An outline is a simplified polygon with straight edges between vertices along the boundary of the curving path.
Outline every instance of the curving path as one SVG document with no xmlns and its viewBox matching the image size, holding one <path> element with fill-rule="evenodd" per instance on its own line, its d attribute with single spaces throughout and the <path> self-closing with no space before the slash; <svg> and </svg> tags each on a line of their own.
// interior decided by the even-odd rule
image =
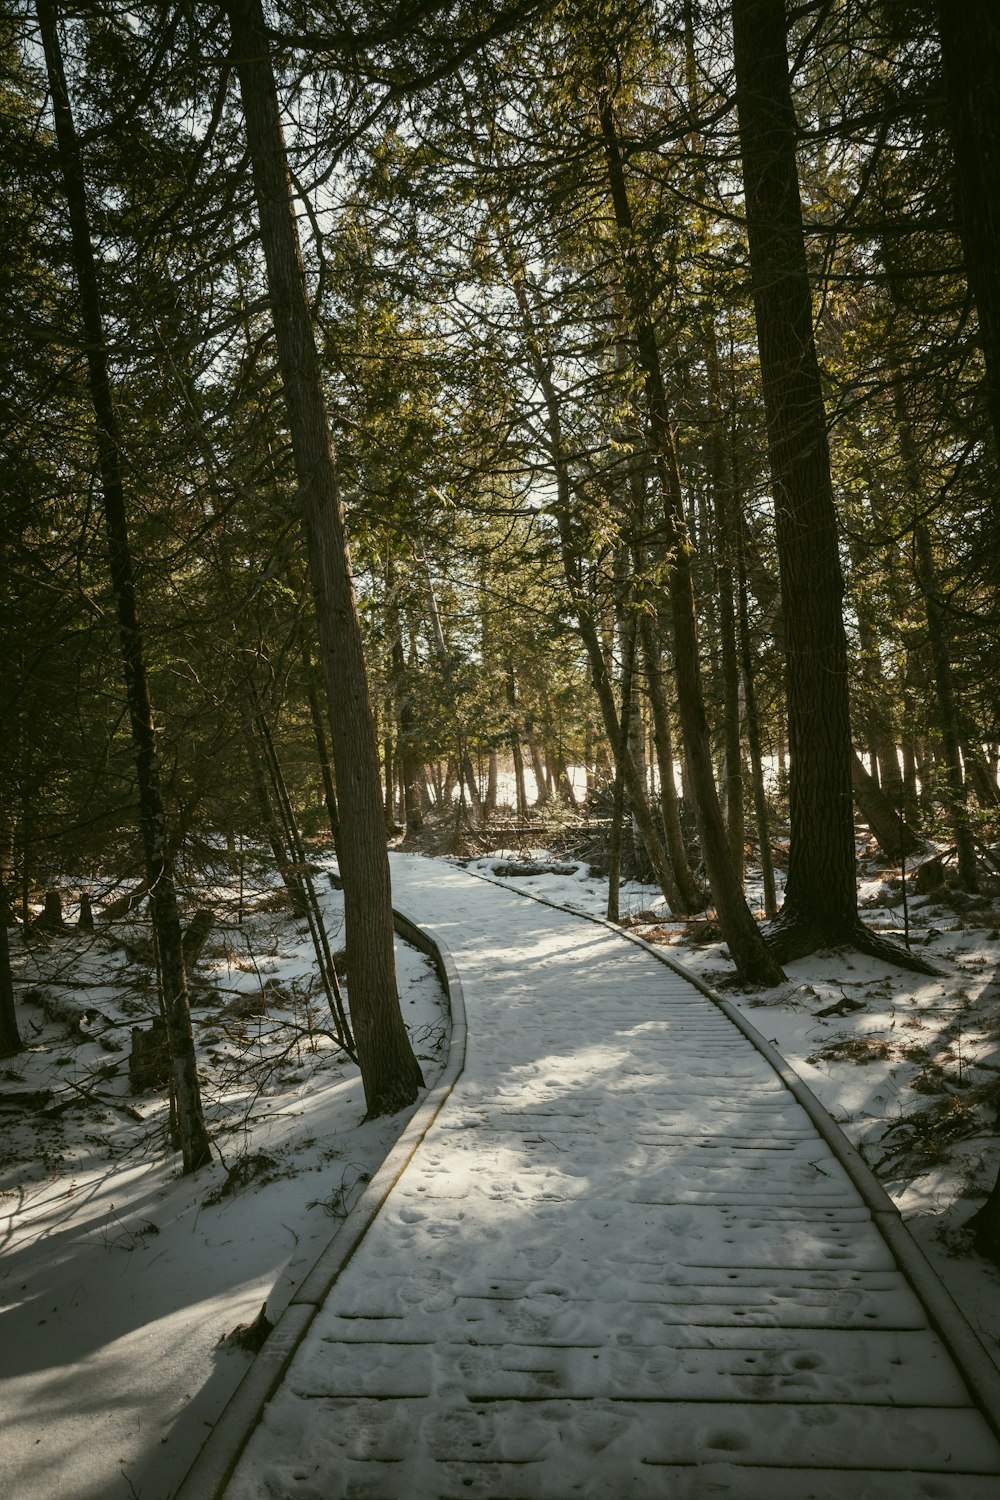
<svg viewBox="0 0 1000 1500">
<path fill-rule="evenodd" d="M 611 930 L 491 885 L 437 861 L 393 857 L 395 901 L 447 944 L 463 984 L 469 1026 L 465 1070 L 320 1307 L 225 1489 L 227 1500 L 454 1500 L 488 1496 L 492 1500 L 711 1500 L 995 1500 L 1000 1492 L 1000 1448 L 850 1176 L 767 1060 L 695 985 Z"/>
</svg>

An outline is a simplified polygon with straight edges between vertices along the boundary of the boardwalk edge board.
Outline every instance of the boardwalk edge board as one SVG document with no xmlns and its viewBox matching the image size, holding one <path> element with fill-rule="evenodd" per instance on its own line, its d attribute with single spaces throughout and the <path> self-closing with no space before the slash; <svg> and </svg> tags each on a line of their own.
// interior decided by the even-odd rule
<svg viewBox="0 0 1000 1500">
<path fill-rule="evenodd" d="M 543 895 L 511 885 L 482 872 L 466 869 L 465 873 L 514 894 L 601 926 L 650 953 L 656 960 L 693 985 L 728 1018 L 767 1061 L 802 1108 L 857 1189 L 904 1276 L 927 1313 L 931 1326 L 951 1355 L 972 1397 L 996 1436 L 1000 1437 L 1000 1370 L 908 1230 L 893 1200 L 848 1137 L 802 1078 L 735 1005 L 658 946 L 606 919 L 565 905 Z"/>
<path fill-rule="evenodd" d="M 347 1264 L 449 1096 L 464 1068 L 467 1034 L 464 994 L 460 977 L 446 942 L 434 933 L 433 923 L 420 927 L 404 911 L 392 909 L 396 934 L 431 957 L 451 1006 L 451 1037 L 447 1062 L 441 1076 L 425 1096 L 384 1161 L 318 1257 L 278 1319 L 261 1351 L 256 1355 L 173 1496 L 173 1500 L 220 1500 L 267 1402 L 271 1399 L 334 1282 Z M 340 888 L 340 878 L 330 871 L 331 883 Z"/>
</svg>

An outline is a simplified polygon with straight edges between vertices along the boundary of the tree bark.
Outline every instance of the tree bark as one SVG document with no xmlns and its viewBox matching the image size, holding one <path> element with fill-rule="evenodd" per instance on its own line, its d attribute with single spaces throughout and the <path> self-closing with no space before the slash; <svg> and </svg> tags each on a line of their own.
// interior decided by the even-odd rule
<svg viewBox="0 0 1000 1500">
<path fill-rule="evenodd" d="M 787 956 L 801 955 L 823 944 L 853 941 L 858 927 L 846 641 L 842 614 L 843 592 L 824 409 L 812 328 L 812 305 L 803 234 L 795 147 L 796 125 L 789 86 L 784 0 L 732 0 L 738 108 L 752 280 L 771 467 L 786 648 L 791 839 L 785 899 L 779 922 L 779 948 Z"/>
<path fill-rule="evenodd" d="M 715 567 L 723 693 L 723 727 L 726 821 L 733 861 L 738 880 L 743 881 L 745 857 L 745 812 L 740 701 L 740 663 L 737 638 L 734 568 L 740 519 L 722 410 L 721 383 L 715 323 L 711 310 L 706 308 L 703 319 L 708 384 L 709 454 L 715 525 Z"/>
<path fill-rule="evenodd" d="M 986 369 L 987 401 L 996 443 L 1000 449 L 1000 13 L 995 0 L 937 0 L 936 7 L 944 70 L 948 116 L 955 163 L 958 214 L 968 279 L 976 304 L 980 342 Z"/>
<path fill-rule="evenodd" d="M 339 799 L 340 833 L 338 852 L 343 879 L 352 1018 L 369 1119 L 393 1112 L 414 1101 L 423 1081 L 401 1015 L 396 987 L 390 882 L 378 756 L 350 560 L 289 177 L 276 88 L 260 0 L 227 0 L 235 64 L 240 83 L 275 337 L 309 557 Z"/>
<path fill-rule="evenodd" d="M 56 6 L 49 0 L 37 0 L 36 6 L 52 98 L 59 162 L 69 211 L 74 265 L 79 286 L 90 392 L 95 418 L 97 447 L 112 588 L 115 599 L 130 726 L 135 755 L 142 839 L 162 986 L 184 1173 L 192 1173 L 211 1160 L 211 1151 L 202 1111 L 183 957 L 181 931 L 162 795 L 142 635 L 137 611 L 125 499 L 121 436 L 113 399 L 97 269 L 90 228 L 82 160 L 71 111 L 57 29 Z"/>
</svg>

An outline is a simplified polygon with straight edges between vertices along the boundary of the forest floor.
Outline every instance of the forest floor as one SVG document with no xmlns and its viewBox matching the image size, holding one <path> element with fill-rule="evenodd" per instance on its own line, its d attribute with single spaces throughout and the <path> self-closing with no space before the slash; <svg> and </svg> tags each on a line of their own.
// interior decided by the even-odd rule
<svg viewBox="0 0 1000 1500">
<path fill-rule="evenodd" d="M 210 885 L 194 895 L 220 918 L 197 970 L 193 1015 L 210 1128 L 219 1161 L 190 1180 L 176 1175 L 176 1159 L 165 1154 L 165 1106 L 159 1094 L 130 1094 L 127 1069 L 129 1030 L 157 1012 L 155 984 L 143 927 L 133 922 L 14 947 L 18 1010 L 28 1051 L 0 1066 L 0 1373 L 5 1389 L 5 1435 L 0 1457 L 0 1496 L 31 1500 L 71 1494 L 77 1500 L 167 1500 L 246 1367 L 251 1355 L 228 1336 L 266 1306 L 273 1320 L 409 1118 L 366 1123 L 358 1071 L 324 1034 L 309 937 L 264 887 L 238 901 L 230 889 Z M 631 882 L 620 890 L 623 922 L 727 994 L 794 1065 L 874 1167 L 993 1357 L 1000 1355 L 1000 1273 L 971 1253 L 961 1228 L 997 1170 L 997 1103 L 1000 1080 L 1000 900 L 965 904 L 951 892 L 910 900 L 911 939 L 943 972 L 926 980 L 846 951 L 829 951 L 788 966 L 789 982 L 773 992 L 738 990 L 724 949 L 708 924 L 670 921 L 654 889 Z M 426 958 L 399 944 L 402 1006 L 430 1084 L 447 1051 L 447 1021 L 437 980 Z M 603 913 L 607 884 L 577 860 L 567 873 L 508 877 L 506 881 L 591 915 Z M 867 921 L 885 931 L 901 928 L 897 891 L 870 861 L 861 893 Z M 333 890 L 321 894 L 332 947 L 340 942 L 341 898 Z M 462 864 L 488 875 L 520 848 Z"/>
</svg>

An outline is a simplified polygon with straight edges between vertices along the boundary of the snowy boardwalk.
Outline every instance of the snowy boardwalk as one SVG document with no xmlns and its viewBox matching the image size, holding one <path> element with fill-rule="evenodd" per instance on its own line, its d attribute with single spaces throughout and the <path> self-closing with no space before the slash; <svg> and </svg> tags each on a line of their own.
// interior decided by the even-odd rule
<svg viewBox="0 0 1000 1500">
<path fill-rule="evenodd" d="M 709 1000 L 638 947 L 606 930 L 427 860 L 393 859 L 394 899 L 447 942 L 463 981 L 469 1030 L 466 1070 L 313 1323 L 228 1484 L 226 1500 L 466 1500 L 640 1500 L 827 1500 L 995 1500 L 1000 1492 L 1000 1447 L 980 1415 L 852 1183 L 766 1061 Z"/>
</svg>

